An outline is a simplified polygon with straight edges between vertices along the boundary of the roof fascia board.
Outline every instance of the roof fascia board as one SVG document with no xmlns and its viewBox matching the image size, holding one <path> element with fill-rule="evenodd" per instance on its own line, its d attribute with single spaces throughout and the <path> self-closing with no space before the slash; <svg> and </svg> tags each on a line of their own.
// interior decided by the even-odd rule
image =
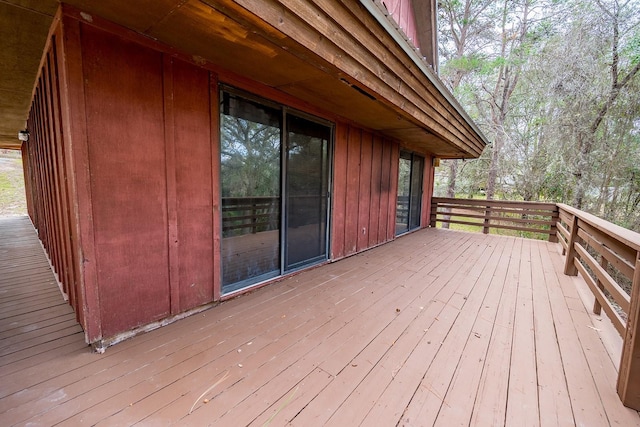
<svg viewBox="0 0 640 427">
<path fill-rule="evenodd" d="M 378 0 L 360 0 L 360 2 L 405 52 L 412 60 L 415 64 L 426 76 L 434 86 L 482 139 L 486 145 L 490 144 L 487 138 L 468 114 L 429 66 L 422 59 L 416 50 L 406 41 L 404 37 L 392 24 L 387 16 L 382 10 Z"/>
</svg>

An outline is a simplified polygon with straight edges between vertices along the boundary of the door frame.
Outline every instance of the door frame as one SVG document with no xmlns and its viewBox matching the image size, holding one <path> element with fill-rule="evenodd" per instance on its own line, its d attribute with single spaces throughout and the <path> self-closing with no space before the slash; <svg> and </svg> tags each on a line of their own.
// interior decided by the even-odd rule
<svg viewBox="0 0 640 427">
<path fill-rule="evenodd" d="M 314 115 L 224 83 L 219 83 L 218 88 L 219 100 L 223 98 L 222 93 L 227 92 L 281 111 L 282 119 L 280 154 L 280 224 L 279 237 L 280 271 L 278 275 L 264 280 L 255 282 L 227 292 L 224 291 L 222 281 L 224 265 L 224 260 L 222 256 L 223 238 L 220 233 L 219 258 L 220 262 L 218 268 L 220 273 L 219 294 L 222 300 L 281 278 L 296 272 L 328 261 L 331 252 L 331 217 L 333 198 L 332 194 L 335 142 L 335 132 L 336 126 L 334 122 Z M 326 220 L 324 233 L 325 245 L 324 257 L 287 270 L 285 257 L 287 233 L 286 220 L 286 200 L 288 141 L 288 132 L 287 119 L 289 114 L 327 127 L 329 131 L 329 137 L 327 151 L 327 167 Z M 222 157 L 218 156 L 220 174 L 217 184 L 222 189 L 222 179 L 221 168 Z M 219 123 L 218 130 L 218 145 L 222 146 L 221 127 Z M 221 212 L 218 219 L 220 232 L 222 234 L 222 217 Z M 219 205 L 222 206 L 222 192 L 220 191 Z M 222 115 L 222 109 L 218 108 L 218 115 Z"/>
</svg>

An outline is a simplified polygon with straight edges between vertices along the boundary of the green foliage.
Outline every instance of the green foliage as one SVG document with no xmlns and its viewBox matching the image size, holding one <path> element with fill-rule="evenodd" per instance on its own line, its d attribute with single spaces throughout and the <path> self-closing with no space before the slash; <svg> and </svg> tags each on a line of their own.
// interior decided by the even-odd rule
<svg viewBox="0 0 640 427">
<path fill-rule="evenodd" d="M 631 66 L 635 66 L 640 60 L 640 32 L 636 32 L 630 39 L 622 49 L 622 55 L 628 59 Z"/>
<path fill-rule="evenodd" d="M 24 180 L 21 160 L 12 156 L 4 155 L 0 155 L 0 216 L 15 215 L 21 215 L 26 214 L 26 206 Z"/>
<path fill-rule="evenodd" d="M 462 71 L 466 73 L 481 70 L 484 66 L 486 60 L 482 56 L 478 55 L 470 55 L 457 58 L 453 58 L 445 64 L 442 72 L 446 74 L 450 74 L 454 71 Z"/>
<path fill-rule="evenodd" d="M 639 72 L 622 88 L 614 88 L 640 61 L 640 0 L 619 3 L 576 0 L 538 0 L 528 3 L 530 15 L 523 14 L 523 2 L 496 3 L 484 9 L 476 9 L 478 2 L 444 0 L 445 4 L 454 6 L 449 14 L 442 14 L 440 30 L 445 33 L 459 27 L 449 25 L 450 18 L 460 23 L 466 6 L 479 13 L 468 23 L 466 44 L 454 50 L 443 49 L 445 64 L 442 68 L 445 77 L 458 76 L 454 94 L 493 143 L 488 146 L 478 160 L 460 163 L 455 184 L 456 192 L 464 197 L 483 196 L 488 184 L 490 165 L 496 162 L 495 196 L 513 199 L 557 201 L 571 204 L 580 199 L 583 209 L 629 228 L 640 231 L 640 76 Z M 438 192 L 448 188 L 448 168 L 441 168 L 436 179 Z M 614 43 L 615 27 L 619 36 L 618 45 Z M 453 41 L 452 35 L 444 35 L 443 40 Z M 504 11 L 506 25 L 501 28 Z"/>
</svg>

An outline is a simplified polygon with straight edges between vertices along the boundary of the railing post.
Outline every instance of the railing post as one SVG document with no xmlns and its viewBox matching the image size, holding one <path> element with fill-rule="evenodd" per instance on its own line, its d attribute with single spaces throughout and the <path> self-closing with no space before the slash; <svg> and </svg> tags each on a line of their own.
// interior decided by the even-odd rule
<svg viewBox="0 0 640 427">
<path fill-rule="evenodd" d="M 483 227 L 483 234 L 489 234 L 490 226 L 490 221 L 489 217 L 490 213 L 490 206 L 485 206 L 484 220 Z"/>
<path fill-rule="evenodd" d="M 557 223 L 559 220 L 559 209 L 557 205 L 558 204 L 556 204 L 553 211 L 551 216 L 551 220 L 553 223 L 550 228 L 550 232 L 549 236 L 548 241 L 552 243 L 558 243 L 557 227 Z"/>
<path fill-rule="evenodd" d="M 438 202 L 436 202 L 432 199 L 431 205 L 430 220 L 430 226 L 435 228 L 437 224 L 436 225 L 437 219 L 437 214 Z"/>
<path fill-rule="evenodd" d="M 574 263 L 574 260 L 576 256 L 576 251 L 574 245 L 578 238 L 578 218 L 575 214 L 573 216 L 571 227 L 571 233 L 570 238 L 568 242 L 568 248 L 565 260 L 564 273 L 566 275 L 573 276 L 577 276 L 577 269 Z"/>
<path fill-rule="evenodd" d="M 636 255 L 635 269 L 632 283 L 631 296 L 631 301 L 623 347 L 619 371 L 617 389 L 619 397 L 624 405 L 636 410 L 640 410 L 640 337 L 637 335 L 640 334 L 640 251 Z"/>
</svg>

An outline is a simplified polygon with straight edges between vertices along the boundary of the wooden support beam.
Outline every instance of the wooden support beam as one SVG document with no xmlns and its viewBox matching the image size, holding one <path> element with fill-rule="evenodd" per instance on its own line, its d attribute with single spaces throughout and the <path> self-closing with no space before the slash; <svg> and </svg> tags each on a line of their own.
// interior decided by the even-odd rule
<svg viewBox="0 0 640 427">
<path fill-rule="evenodd" d="M 640 332 L 640 251 L 636 255 L 635 270 L 632 283 L 631 298 L 631 303 L 624 340 L 622 355 L 620 364 L 617 388 L 618 394 L 624 405 L 636 410 L 640 410 L 640 338 L 638 335 Z"/>
</svg>

